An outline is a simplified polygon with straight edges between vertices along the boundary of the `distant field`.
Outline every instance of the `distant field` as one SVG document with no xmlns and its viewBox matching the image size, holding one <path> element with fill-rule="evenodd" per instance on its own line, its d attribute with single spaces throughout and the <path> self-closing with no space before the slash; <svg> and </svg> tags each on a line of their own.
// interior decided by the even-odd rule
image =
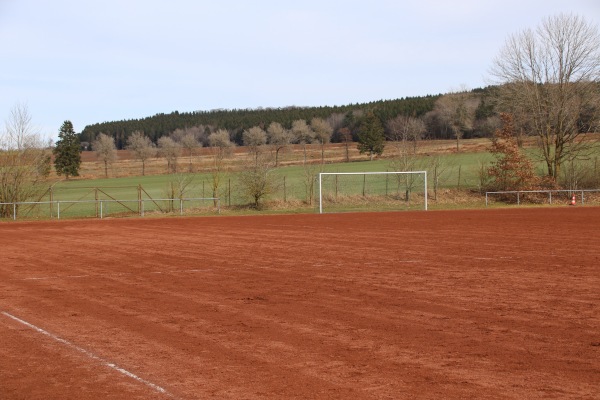
<svg viewBox="0 0 600 400">
<path fill-rule="evenodd" d="M 192 160 L 191 169 L 189 156 L 185 154 L 179 159 L 179 174 L 167 174 L 165 160 L 158 158 L 147 161 L 146 176 L 141 176 L 141 164 L 127 151 L 119 151 L 119 160 L 109 168 L 109 178 L 104 178 L 104 168 L 92 152 L 84 152 L 81 177 L 65 181 L 55 176 L 51 177 L 48 188 L 52 185 L 52 197 L 49 191 L 38 200 L 70 201 L 121 200 L 156 199 L 173 197 L 170 187 L 188 179 L 190 183 L 183 197 L 193 198 L 213 196 L 211 170 L 213 166 L 212 149 L 198 149 Z M 456 152 L 456 141 L 423 141 L 419 143 L 418 157 L 412 169 L 428 171 L 430 208 L 482 207 L 485 203 L 484 198 L 478 195 L 481 171 L 489 166 L 494 159 L 487 149 L 491 143 L 488 139 L 461 140 L 461 152 Z M 355 144 L 349 147 L 350 162 L 345 162 L 346 150 L 344 145 L 334 144 L 326 146 L 325 163 L 321 164 L 320 147 L 312 145 L 307 148 L 307 157 L 310 168 L 303 167 L 304 150 L 301 146 L 295 145 L 280 155 L 280 166 L 272 171 L 274 190 L 264 200 L 267 204 L 266 210 L 293 212 L 315 211 L 317 190 L 313 186 L 313 198 L 310 202 L 307 173 L 315 175 L 321 172 L 364 172 L 387 171 L 398 169 L 393 167 L 395 147 L 393 143 L 388 143 L 384 157 L 370 162 L 367 156 L 358 154 Z M 217 196 L 221 199 L 221 206 L 228 207 L 227 212 L 233 212 L 250 204 L 251 200 L 243 195 L 239 183 L 239 171 L 252 162 L 245 148 L 236 148 L 235 153 L 225 160 Z M 98 215 L 98 204 L 70 205 L 63 215 L 80 216 L 90 215 L 89 207 L 95 207 Z M 577 168 L 587 170 L 587 174 L 593 174 L 593 170 L 600 172 L 600 164 L 596 155 L 592 153 L 587 160 L 578 161 Z M 118 205 L 106 203 L 112 214 L 139 212 L 140 206 L 132 203 Z M 362 209 L 410 209 L 412 205 L 403 203 L 391 204 L 387 200 Z M 386 196 L 395 189 L 400 199 L 403 189 L 397 184 L 386 182 Z M 437 192 L 433 193 L 434 183 L 434 162 L 441 172 L 438 179 Z M 147 211 L 169 208 L 164 205 L 148 202 Z M 530 140 L 526 149 L 534 158 L 537 151 Z M 539 174 L 544 174 L 544 164 L 540 160 L 535 164 Z M 42 210 L 37 214 L 41 216 L 55 210 Z M 361 187 L 349 188 L 350 192 L 360 192 Z M 207 204 L 196 204 L 189 207 L 202 207 Z M 354 185 L 362 185 L 359 180 Z"/>
<path fill-rule="evenodd" d="M 123 200 L 137 200 L 139 186 L 143 187 L 143 197 L 156 199 L 170 197 L 168 191 L 169 185 L 183 179 L 192 179 L 184 197 L 212 197 L 211 183 L 212 178 L 209 172 L 187 173 L 177 175 L 168 175 L 132 176 L 104 179 L 75 179 L 56 183 L 53 187 L 53 199 L 62 201 L 71 200 L 93 200 L 97 196 L 101 199 L 113 198 Z M 265 201 L 287 204 L 300 209 L 314 209 L 316 200 L 311 205 L 307 203 L 307 181 L 305 169 L 301 165 L 280 167 L 272 172 L 276 186 L 275 191 L 267 197 Z M 459 175 L 461 188 L 477 188 L 477 172 L 481 160 L 489 159 L 490 155 L 483 153 L 466 153 L 457 155 L 440 155 L 440 162 L 447 168 L 440 182 L 440 188 L 452 188 L 458 186 Z M 359 161 L 348 163 L 329 163 L 322 165 L 317 164 L 312 166 L 312 173 L 325 172 L 372 172 L 393 170 L 389 159 L 372 161 Z M 222 174 L 219 195 L 223 206 L 237 206 L 247 204 L 251 201 L 241 195 L 237 170 Z M 397 184 L 390 181 L 390 193 Z M 315 183 L 314 196 L 318 195 Z M 423 156 L 423 160 L 427 161 L 428 156 Z M 419 169 L 427 167 L 424 163 Z M 361 189 L 350 189 L 355 192 Z M 50 199 L 48 194 L 44 199 Z M 360 181 L 355 182 L 360 185 Z"/>
<path fill-rule="evenodd" d="M 141 176 L 141 164 L 132 159 L 128 151 L 120 151 L 119 159 L 109 171 L 110 178 L 105 180 L 103 166 L 96 160 L 92 152 L 83 152 L 82 177 L 67 181 L 61 180 L 54 184 L 54 198 L 60 200 L 76 200 L 86 196 L 92 196 L 93 187 L 105 188 L 114 197 L 125 199 L 137 199 L 137 188 L 140 184 L 149 195 L 156 198 L 164 196 L 170 183 L 183 178 L 165 173 L 165 162 L 161 159 L 154 159 L 146 165 L 146 176 Z M 455 142 L 451 141 L 424 142 L 420 149 L 421 159 L 416 166 L 419 169 L 429 169 L 431 161 L 434 157 L 439 159 L 445 171 L 440 180 L 440 188 L 454 188 L 458 186 L 465 188 L 475 188 L 478 184 L 478 171 L 480 163 L 489 161 L 491 157 L 488 153 L 481 151 L 488 141 L 479 139 L 471 141 L 465 141 L 464 152 L 453 154 Z M 340 144 L 328 146 L 326 153 L 326 163 L 320 166 L 320 150 L 315 145 L 310 148 L 308 154 L 309 161 L 313 166 L 310 172 L 364 172 L 393 170 L 391 156 L 394 150 L 393 146 L 388 146 L 386 158 L 369 161 L 367 157 L 358 154 L 355 145 L 351 147 L 351 163 L 342 162 L 345 158 L 345 148 Z M 299 146 L 293 146 L 292 151 L 281 155 L 281 166 L 272 172 L 277 181 L 277 190 L 268 198 L 273 201 L 306 201 L 306 171 L 302 165 L 303 153 Z M 209 172 L 212 166 L 211 149 L 202 149 L 193 159 L 193 173 L 189 173 L 189 156 L 182 156 L 179 161 L 179 170 L 181 174 L 190 175 L 193 181 L 188 197 L 207 197 L 212 196 L 210 185 L 212 178 Z M 238 148 L 236 153 L 232 158 L 226 159 L 227 171 L 222 177 L 222 181 L 220 197 L 225 198 L 231 194 L 231 204 L 237 205 L 246 203 L 247 199 L 241 198 L 236 187 L 238 169 L 249 159 L 244 148 Z"/>
</svg>

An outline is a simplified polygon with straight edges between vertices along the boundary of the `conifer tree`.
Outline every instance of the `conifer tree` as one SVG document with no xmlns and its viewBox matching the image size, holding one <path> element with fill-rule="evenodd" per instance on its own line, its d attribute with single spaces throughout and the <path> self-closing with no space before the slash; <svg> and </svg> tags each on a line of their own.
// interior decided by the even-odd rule
<svg viewBox="0 0 600 400">
<path fill-rule="evenodd" d="M 385 145 L 384 129 L 382 123 L 373 112 L 368 112 L 360 125 L 360 128 L 358 134 L 358 144 L 357 146 L 360 153 L 368 153 L 372 161 L 375 154 L 380 155 L 383 153 Z"/>
<path fill-rule="evenodd" d="M 62 125 L 59 132 L 59 138 L 53 151 L 55 158 L 54 165 L 58 175 L 65 175 L 67 180 L 71 176 L 78 176 L 81 162 L 80 147 L 80 142 L 73 128 L 72 122 L 67 120 Z"/>
</svg>

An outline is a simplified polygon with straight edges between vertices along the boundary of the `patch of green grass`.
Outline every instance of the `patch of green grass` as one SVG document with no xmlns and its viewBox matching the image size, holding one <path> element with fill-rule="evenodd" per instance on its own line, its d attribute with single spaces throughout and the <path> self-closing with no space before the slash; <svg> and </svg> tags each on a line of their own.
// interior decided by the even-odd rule
<svg viewBox="0 0 600 400">
<path fill-rule="evenodd" d="M 142 197 L 162 198 L 167 197 L 170 183 L 176 184 L 181 176 L 191 177 L 192 182 L 185 197 L 212 197 L 211 189 L 212 177 L 209 172 L 201 173 L 174 175 L 161 175 L 85 180 L 74 179 L 55 183 L 52 188 L 54 200 L 88 200 L 98 198 L 102 199 L 113 198 L 127 200 L 134 200 L 138 198 L 138 187 L 143 188 Z M 307 168 L 301 165 L 281 167 L 272 171 L 276 184 L 276 189 L 269 199 L 274 200 L 306 200 L 308 180 L 307 176 L 325 172 L 364 172 L 393 171 L 392 161 L 388 159 L 354 162 L 347 163 L 314 164 Z M 445 171 L 440 180 L 441 187 L 456 187 L 460 182 L 460 186 L 467 188 L 477 187 L 479 163 L 491 160 L 491 156 L 486 153 L 461 153 L 438 156 Z M 222 174 L 219 194 L 222 199 L 231 199 L 231 205 L 241 205 L 250 201 L 242 198 L 236 172 Z M 431 169 L 429 162 L 432 157 L 422 156 L 417 169 Z M 430 180 L 433 174 L 429 171 Z"/>
<path fill-rule="evenodd" d="M 393 159 L 380 159 L 373 161 L 358 161 L 347 163 L 313 164 L 308 167 L 298 165 L 279 167 L 271 172 L 274 182 L 274 190 L 265 200 L 265 206 L 262 210 L 256 211 L 246 206 L 252 202 L 243 196 L 236 172 L 224 173 L 221 177 L 221 183 L 218 194 L 221 199 L 221 205 L 227 208 L 226 213 L 312 212 L 317 209 L 316 201 L 309 202 L 307 198 L 310 176 L 315 176 L 320 172 L 372 172 L 393 170 Z M 86 180 L 82 179 L 74 179 L 55 183 L 52 188 L 52 200 L 67 201 L 104 199 L 137 200 L 140 195 L 144 199 L 156 199 L 170 197 L 168 189 L 171 184 L 177 185 L 183 178 L 192 180 L 184 197 L 212 197 L 212 177 L 209 171 L 191 174 L 139 176 L 119 178 Z M 477 189 L 480 185 L 480 172 L 488 167 L 496 159 L 488 152 L 462 152 L 436 155 L 422 155 L 416 160 L 413 170 L 428 170 L 430 195 L 433 188 L 434 171 L 432 166 L 437 162 L 440 172 L 438 189 Z M 535 160 L 535 167 L 538 173 L 543 173 L 545 164 L 536 156 L 538 149 L 526 149 L 527 153 Z M 350 193 L 360 193 L 363 183 L 359 178 L 346 189 Z M 432 203 L 431 208 L 452 208 L 451 203 L 438 204 Z M 402 191 L 399 185 L 387 182 L 390 188 L 395 187 L 399 195 Z M 317 183 L 313 181 L 313 194 L 316 198 L 318 191 Z M 50 200 L 49 191 L 42 200 Z M 596 147 L 600 154 L 600 146 Z"/>
</svg>

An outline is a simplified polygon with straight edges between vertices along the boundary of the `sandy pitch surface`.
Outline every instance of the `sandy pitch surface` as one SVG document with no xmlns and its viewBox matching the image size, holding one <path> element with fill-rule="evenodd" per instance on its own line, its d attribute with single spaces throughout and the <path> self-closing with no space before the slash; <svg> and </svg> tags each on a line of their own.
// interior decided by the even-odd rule
<svg viewBox="0 0 600 400">
<path fill-rule="evenodd" d="M 600 399 L 600 207 L 556 208 L 437 212 L 106 220 L 0 223 L 0 399 L 206 399 L 316 398 L 321 399 L 475 398 L 482 399 Z"/>
</svg>

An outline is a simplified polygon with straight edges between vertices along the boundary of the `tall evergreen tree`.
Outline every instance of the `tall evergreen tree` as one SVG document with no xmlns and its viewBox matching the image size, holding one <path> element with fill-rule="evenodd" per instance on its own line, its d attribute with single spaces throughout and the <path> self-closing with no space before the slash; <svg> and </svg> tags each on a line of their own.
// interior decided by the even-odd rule
<svg viewBox="0 0 600 400">
<path fill-rule="evenodd" d="M 372 161 L 375 154 L 380 155 L 382 154 L 385 146 L 384 128 L 379 119 L 374 113 L 370 111 L 365 116 L 360 126 L 358 134 L 358 149 L 361 154 L 364 153 L 368 153 Z"/>
<path fill-rule="evenodd" d="M 67 120 L 63 124 L 60 129 L 58 137 L 59 138 L 53 151 L 55 158 L 54 165 L 58 175 L 64 175 L 68 180 L 70 176 L 78 176 L 81 162 L 80 147 L 80 141 L 74 130 L 71 122 Z"/>
</svg>

